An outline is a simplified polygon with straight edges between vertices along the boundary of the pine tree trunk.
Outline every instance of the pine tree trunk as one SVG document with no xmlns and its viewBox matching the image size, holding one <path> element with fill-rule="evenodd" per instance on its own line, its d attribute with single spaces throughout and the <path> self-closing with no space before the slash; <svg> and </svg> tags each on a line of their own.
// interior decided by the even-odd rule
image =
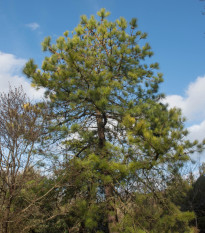
<svg viewBox="0 0 205 233">
<path fill-rule="evenodd" d="M 115 211 L 115 209 L 112 204 L 113 198 L 113 189 L 111 184 L 106 184 L 104 187 L 106 202 L 107 200 L 107 205 L 108 215 L 107 213 L 108 229 L 109 233 L 118 233 L 116 229 L 117 221 L 117 217 Z M 103 156 L 105 152 L 103 151 L 105 144 L 105 126 L 107 122 L 106 116 L 104 115 L 99 111 L 97 111 L 96 114 L 97 126 L 98 130 L 99 146 L 100 151 L 102 151 Z M 105 171 L 105 175 L 107 175 L 106 173 Z"/>
<path fill-rule="evenodd" d="M 115 209 L 112 204 L 113 195 L 113 191 L 111 185 L 106 185 L 105 188 L 105 192 L 106 200 L 108 200 L 108 209 L 107 207 L 108 212 L 108 216 L 107 216 L 109 232 L 112 233 L 118 233 L 117 229 L 116 228 L 117 223 L 118 221 Z"/>
</svg>

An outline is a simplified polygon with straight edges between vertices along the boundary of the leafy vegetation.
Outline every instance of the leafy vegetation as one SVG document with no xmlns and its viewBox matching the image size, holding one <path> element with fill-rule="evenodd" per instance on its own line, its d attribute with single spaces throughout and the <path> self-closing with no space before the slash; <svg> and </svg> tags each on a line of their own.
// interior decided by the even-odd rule
<svg viewBox="0 0 205 233">
<path fill-rule="evenodd" d="M 197 225 L 193 221 L 201 216 L 195 209 L 186 204 L 189 196 L 193 196 L 192 191 L 192 185 L 183 179 L 179 171 L 189 159 L 190 153 L 203 150 L 203 145 L 196 141 L 191 142 L 186 139 L 188 133 L 184 126 L 184 119 L 179 109 L 170 109 L 160 100 L 165 96 L 158 91 L 159 85 L 163 80 L 161 73 L 157 72 L 159 65 L 155 63 L 149 63 L 148 58 L 154 55 L 149 44 L 143 42 L 148 35 L 137 30 L 137 21 L 134 17 L 129 24 L 123 17 L 113 22 L 106 20 L 110 13 L 103 9 L 98 12 L 99 18 L 82 16 L 80 23 L 70 35 L 67 31 L 52 44 L 50 37 L 46 38 L 42 44 L 43 49 L 49 56 L 44 59 L 40 70 L 32 59 L 25 65 L 24 72 L 31 80 L 33 85 L 38 88 L 44 87 L 47 102 L 30 105 L 21 105 L 25 111 L 38 111 L 39 115 L 28 129 L 41 129 L 34 139 L 29 132 L 28 139 L 32 138 L 37 145 L 36 149 L 30 147 L 30 152 L 35 158 L 33 162 L 25 167 L 25 163 L 21 164 L 24 170 L 19 169 L 16 174 L 17 178 L 23 176 L 22 185 L 17 195 L 12 197 L 12 205 L 8 205 L 3 202 L 2 207 L 14 214 L 18 214 L 21 223 L 18 227 L 15 219 L 9 214 L 5 219 L 4 210 L 0 216 L 1 224 L 3 233 L 14 232 L 99 232 L 107 232 L 111 233 L 124 232 L 154 232 L 197 232 Z M 34 163 L 39 162 L 38 155 L 43 156 L 47 161 L 44 168 L 35 169 Z M 5 174 L 6 180 L 11 175 L 9 168 L 5 168 L 1 159 L 1 174 Z M 21 127 L 24 122 L 19 122 L 16 127 Z M 29 180 L 22 175 L 28 173 Z M 15 115 L 20 118 L 22 113 L 20 112 Z M 21 137 L 25 138 L 27 134 L 23 132 Z M 25 152 L 22 157 L 28 158 Z M 28 213 L 22 216 L 17 213 Z M 0 183 L 4 187 L 3 178 Z M 6 157 L 2 151 L 2 158 Z"/>
</svg>

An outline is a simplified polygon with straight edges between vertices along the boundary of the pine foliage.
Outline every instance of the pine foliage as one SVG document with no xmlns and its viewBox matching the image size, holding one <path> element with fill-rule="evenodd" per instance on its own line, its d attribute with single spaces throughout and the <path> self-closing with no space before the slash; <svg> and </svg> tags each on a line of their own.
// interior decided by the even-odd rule
<svg viewBox="0 0 205 233">
<path fill-rule="evenodd" d="M 153 53 L 149 44 L 143 42 L 148 35 L 137 29 L 137 21 L 134 17 L 129 24 L 122 16 L 114 22 L 108 21 L 109 12 L 102 8 L 97 14 L 99 18 L 82 16 L 80 23 L 71 33 L 67 31 L 52 44 L 50 36 L 46 38 L 42 44 L 43 51 L 47 51 L 50 55 L 44 59 L 41 69 L 37 69 L 37 65 L 31 60 L 25 65 L 24 72 L 37 88 L 42 87 L 46 89 L 45 94 L 48 98 L 50 107 L 49 130 L 49 140 L 44 139 L 45 145 L 51 141 L 60 143 L 59 159 L 63 159 L 60 173 L 66 177 L 62 183 L 61 202 L 62 208 L 70 203 L 66 219 L 68 229 L 78 228 L 77 232 L 192 232 L 188 225 L 190 220 L 195 216 L 189 212 L 182 212 L 171 202 L 164 201 L 165 197 L 163 193 L 166 181 L 176 168 L 189 159 L 189 154 L 195 152 L 197 141 L 193 143 L 186 140 L 187 132 L 184 128 L 184 120 L 179 109 L 168 109 L 168 105 L 162 104 L 163 94 L 159 93 L 159 84 L 163 81 L 162 74 L 157 71 L 159 67 L 158 63 L 149 63 L 148 59 Z"/>
</svg>

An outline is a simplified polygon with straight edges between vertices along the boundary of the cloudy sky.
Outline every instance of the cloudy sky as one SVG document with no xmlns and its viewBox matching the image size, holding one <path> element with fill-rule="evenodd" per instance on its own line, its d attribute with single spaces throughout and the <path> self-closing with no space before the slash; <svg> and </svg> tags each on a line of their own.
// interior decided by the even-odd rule
<svg viewBox="0 0 205 233">
<path fill-rule="evenodd" d="M 186 127 L 190 130 L 190 139 L 197 139 L 202 140 L 205 136 L 205 16 L 201 15 L 204 8 L 205 2 L 198 0 L 115 0 L 60 0 L 56 1 L 52 0 L 37 0 L 33 1 L 23 0 L 0 0 L 0 91 L 7 91 L 9 85 L 16 85 L 22 84 L 29 95 L 33 98 L 38 98 L 42 95 L 42 91 L 38 92 L 31 88 L 28 80 L 22 75 L 22 67 L 29 58 L 34 58 L 35 62 L 40 65 L 45 55 L 42 52 L 40 44 L 46 36 L 51 36 L 53 40 L 62 35 L 64 31 L 68 30 L 72 31 L 79 22 L 80 15 L 84 14 L 88 15 L 95 14 L 102 6 L 111 12 L 110 20 L 114 20 L 122 15 L 128 20 L 134 17 L 138 18 L 139 29 L 148 33 L 148 40 L 155 54 L 153 60 L 160 63 L 160 70 L 164 75 L 164 82 L 161 86 L 161 91 L 167 95 L 166 100 L 171 107 L 176 106 L 180 107 L 187 119 Z"/>
</svg>

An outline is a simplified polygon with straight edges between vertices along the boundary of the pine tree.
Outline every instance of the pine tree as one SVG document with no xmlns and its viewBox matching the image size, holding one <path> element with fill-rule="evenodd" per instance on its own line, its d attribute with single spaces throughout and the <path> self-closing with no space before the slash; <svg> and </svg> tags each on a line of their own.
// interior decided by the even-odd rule
<svg viewBox="0 0 205 233">
<path fill-rule="evenodd" d="M 41 69 L 37 69 L 37 66 L 32 59 L 25 65 L 24 72 L 31 79 L 34 86 L 45 88 L 53 118 L 50 119 L 50 137 L 62 144 L 64 152 L 64 168 L 67 172 L 67 193 L 64 187 L 65 197 L 75 202 L 72 212 L 73 217 L 69 221 L 79 224 L 79 232 L 107 232 L 137 232 L 136 229 L 142 232 L 143 228 L 136 220 L 136 215 L 131 208 L 136 205 L 136 193 L 143 194 L 146 186 L 146 193 L 151 193 L 156 187 L 155 182 L 162 185 L 157 187 L 158 191 L 163 189 L 162 182 L 172 171 L 177 166 L 181 166 L 183 162 L 189 159 L 189 153 L 193 152 L 197 142 L 191 143 L 185 139 L 187 132 L 184 128 L 184 120 L 179 109 L 170 109 L 159 101 L 164 97 L 158 90 L 160 84 L 163 80 L 161 73 L 157 73 L 158 63 L 150 63 L 146 60 L 153 55 L 150 45 L 142 42 L 148 36 L 137 29 L 137 21 L 134 17 L 129 24 L 123 17 L 113 22 L 107 20 L 109 13 L 104 8 L 98 12 L 99 22 L 93 15 L 89 18 L 83 15 L 80 23 L 71 34 L 67 31 L 57 39 L 55 44 L 51 44 L 51 38 L 47 37 L 42 44 L 43 50 L 50 53 L 50 57 L 45 57 Z M 103 218 L 103 226 L 99 227 L 99 218 Z M 181 221 L 183 222 L 183 214 L 180 214 Z"/>
</svg>

